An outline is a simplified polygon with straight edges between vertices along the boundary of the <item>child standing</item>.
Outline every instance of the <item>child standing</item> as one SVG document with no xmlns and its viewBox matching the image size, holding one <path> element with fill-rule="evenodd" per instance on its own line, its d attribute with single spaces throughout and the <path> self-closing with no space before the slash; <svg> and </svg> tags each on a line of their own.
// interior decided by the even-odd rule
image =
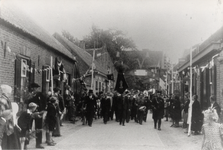
<svg viewBox="0 0 223 150">
<path fill-rule="evenodd" d="M 31 129 L 32 117 L 34 115 L 32 115 L 35 110 L 36 110 L 37 106 L 35 103 L 31 102 L 28 106 L 28 107 L 27 111 L 23 111 L 18 119 L 18 125 L 21 129 L 20 136 L 21 150 L 22 150 L 26 149 L 27 145 L 29 142 L 28 143 L 27 139 L 28 141 L 27 136 L 28 135 Z"/>
<path fill-rule="evenodd" d="M 211 108 L 203 112 L 204 114 L 204 122 L 205 122 L 202 127 L 202 132 L 204 135 L 202 146 L 202 150 L 222 150 L 223 148 L 221 143 L 221 139 L 223 134 L 223 126 L 220 124 L 215 122 L 218 120 L 218 116 L 216 110 Z"/>
</svg>

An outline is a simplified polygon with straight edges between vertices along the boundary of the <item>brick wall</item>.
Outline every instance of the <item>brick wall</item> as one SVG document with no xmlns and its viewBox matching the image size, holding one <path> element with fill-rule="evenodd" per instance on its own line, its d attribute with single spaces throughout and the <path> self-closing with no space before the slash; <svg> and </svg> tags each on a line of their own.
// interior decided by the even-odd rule
<svg viewBox="0 0 223 150">
<path fill-rule="evenodd" d="M 221 52 L 220 56 L 217 60 L 216 63 L 217 61 L 217 100 L 221 107 L 222 109 L 223 107 L 223 52 Z"/>
<path fill-rule="evenodd" d="M 38 69 L 42 69 L 43 64 L 44 65 L 50 65 L 50 56 L 53 56 L 53 61 L 55 61 L 55 57 L 60 57 L 63 63 L 66 70 L 66 71 L 71 73 L 71 77 L 73 77 L 73 61 L 68 58 L 55 51 L 51 48 L 47 46 L 36 40 L 32 39 L 26 35 L 21 33 L 21 31 L 19 32 L 10 27 L 5 26 L 1 24 L 0 25 L 0 43 L 1 41 L 0 50 L 0 84 L 7 84 L 14 88 L 15 74 L 15 55 L 22 54 L 24 54 L 24 50 L 26 50 L 26 53 L 27 57 L 31 58 L 31 62 L 35 63 L 35 68 Z M 41 72 L 36 72 L 35 75 L 35 82 L 39 84 L 41 87 L 40 89 L 42 89 L 42 74 Z M 6 51 L 6 56 L 4 59 L 4 49 L 2 45 L 2 43 L 6 43 L 5 42 L 7 43 L 7 47 L 9 47 L 11 51 L 11 52 Z M 52 63 L 55 64 L 55 62 Z"/>
</svg>

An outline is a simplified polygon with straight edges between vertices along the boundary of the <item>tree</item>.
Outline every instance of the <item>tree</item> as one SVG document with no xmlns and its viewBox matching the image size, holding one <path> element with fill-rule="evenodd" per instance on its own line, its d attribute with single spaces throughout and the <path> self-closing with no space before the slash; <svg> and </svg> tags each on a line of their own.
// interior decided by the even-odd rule
<svg viewBox="0 0 223 150">
<path fill-rule="evenodd" d="M 75 44 L 79 46 L 80 43 L 78 39 L 73 37 L 73 35 L 72 35 L 67 31 L 63 30 L 62 33 L 63 36 L 70 41 Z"/>
<path fill-rule="evenodd" d="M 137 50 L 135 44 L 131 38 L 127 38 L 125 34 L 120 30 L 111 29 L 105 30 L 99 29 L 98 27 L 94 26 L 92 26 L 92 30 L 90 35 L 85 37 L 84 40 L 86 44 L 86 48 L 99 48 L 105 45 L 106 45 L 108 52 L 110 55 L 114 63 L 117 68 L 121 66 L 120 65 L 125 69 L 129 68 L 127 64 L 129 63 L 127 63 L 131 58 L 126 57 L 125 54 L 122 53 L 118 59 L 116 56 L 118 52 L 120 53 L 124 50 L 126 49 Z M 118 60 L 122 60 L 124 66 L 119 62 L 120 63 L 115 63 Z"/>
</svg>

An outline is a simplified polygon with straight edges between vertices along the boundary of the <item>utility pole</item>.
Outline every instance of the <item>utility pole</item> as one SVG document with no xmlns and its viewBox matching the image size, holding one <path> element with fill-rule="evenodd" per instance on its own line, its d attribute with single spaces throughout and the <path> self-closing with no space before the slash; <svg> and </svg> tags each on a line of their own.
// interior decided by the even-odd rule
<svg viewBox="0 0 223 150">
<path fill-rule="evenodd" d="M 91 88 L 94 92 L 94 75 L 95 61 L 95 41 L 94 43 L 93 55 L 92 64 L 92 77 L 91 84 Z"/>
</svg>

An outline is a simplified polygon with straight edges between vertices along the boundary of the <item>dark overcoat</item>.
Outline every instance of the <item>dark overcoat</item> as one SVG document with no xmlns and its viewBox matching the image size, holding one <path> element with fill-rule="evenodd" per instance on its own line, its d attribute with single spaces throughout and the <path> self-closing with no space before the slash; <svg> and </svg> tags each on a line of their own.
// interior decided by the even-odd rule
<svg viewBox="0 0 223 150">
<path fill-rule="evenodd" d="M 153 113 L 152 118 L 155 119 L 162 119 L 164 115 L 164 100 L 162 98 L 158 97 L 154 97 L 152 103 L 152 107 Z"/>
</svg>

